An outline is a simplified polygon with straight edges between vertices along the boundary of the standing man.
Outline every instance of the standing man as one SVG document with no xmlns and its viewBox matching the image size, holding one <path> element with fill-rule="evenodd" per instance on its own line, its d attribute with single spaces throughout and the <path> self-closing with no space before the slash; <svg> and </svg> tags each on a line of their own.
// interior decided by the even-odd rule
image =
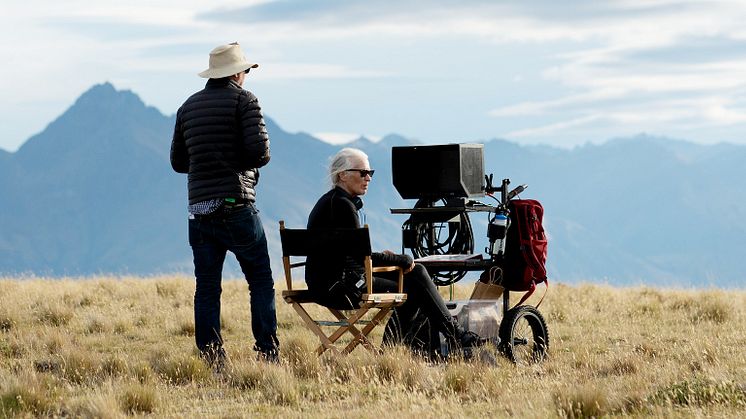
<svg viewBox="0 0 746 419">
<path fill-rule="evenodd" d="M 245 276 L 249 288 L 252 329 L 255 340 L 254 349 L 262 360 L 277 362 L 279 344 L 276 334 L 276 317 L 273 280 L 270 265 L 265 234 L 255 205 L 256 187 L 259 177 L 259 169 L 270 161 L 269 140 L 264 120 L 256 96 L 242 87 L 247 73 L 258 65 L 247 61 L 238 43 L 218 46 L 209 55 L 209 68 L 198 75 L 208 80 L 204 89 L 190 96 L 178 110 L 170 153 L 171 165 L 176 172 L 188 174 L 189 222 L 189 242 L 192 248 L 196 281 L 194 304 L 196 344 L 203 359 L 216 371 L 221 370 L 226 359 L 220 329 L 220 306 L 222 269 L 227 251 L 234 253 Z"/>
</svg>

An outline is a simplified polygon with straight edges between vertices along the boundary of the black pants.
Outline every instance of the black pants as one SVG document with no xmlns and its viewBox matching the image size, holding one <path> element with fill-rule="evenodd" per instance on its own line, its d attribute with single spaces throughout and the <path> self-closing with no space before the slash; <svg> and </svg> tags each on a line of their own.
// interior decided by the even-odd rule
<svg viewBox="0 0 746 419">
<path fill-rule="evenodd" d="M 435 348 L 428 348 L 430 342 L 422 342 L 423 338 L 429 340 L 439 332 L 443 334 L 449 341 L 454 341 L 458 332 L 458 326 L 448 310 L 443 299 L 438 292 L 436 287 L 423 265 L 417 264 L 412 271 L 404 275 L 404 291 L 407 295 L 407 300 L 400 306 L 395 308 L 386 326 L 383 339 L 384 345 L 403 343 L 417 350 L 431 351 Z M 398 274 L 395 272 L 376 274 L 373 280 L 373 292 L 398 292 Z"/>
</svg>

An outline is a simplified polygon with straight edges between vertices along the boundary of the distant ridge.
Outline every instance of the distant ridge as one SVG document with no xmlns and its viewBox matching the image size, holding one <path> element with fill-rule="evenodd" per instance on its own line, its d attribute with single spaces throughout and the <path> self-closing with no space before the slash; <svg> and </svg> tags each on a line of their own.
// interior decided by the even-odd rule
<svg viewBox="0 0 746 419">
<path fill-rule="evenodd" d="M 527 147 L 497 139 L 484 142 L 487 173 L 530 185 L 523 197 L 540 199 L 546 210 L 545 224 L 550 238 L 549 277 L 560 281 L 608 281 L 618 285 L 640 284 L 707 287 L 712 286 L 745 287 L 741 264 L 746 246 L 746 189 L 740 185 L 745 176 L 746 147 L 729 144 L 708 146 L 644 135 L 567 149 L 539 146 Z M 191 254 L 186 238 L 186 177 L 172 172 L 168 159 L 174 118 L 145 105 L 136 94 L 104 82 L 89 89 L 67 110 L 13 153 L 0 150 L 0 194 L 3 198 L 0 220 L 0 274 L 76 275 L 106 273 L 147 274 L 191 270 Z M 283 219 L 292 227 L 302 227 L 316 198 L 330 187 L 325 172 L 329 157 L 339 149 L 308 134 L 285 132 L 271 117 L 266 120 L 271 139 L 272 161 L 261 172 L 258 201 L 275 262 L 279 260 L 277 221 Z M 365 149 L 377 171 L 362 214 L 372 229 L 375 248 L 400 251 L 403 216 L 390 214 L 389 209 L 414 205 L 398 196 L 391 183 L 390 147 L 418 143 L 393 133 L 375 143 L 363 137 L 350 144 Z M 486 215 L 472 215 L 478 252 L 486 246 L 484 234 Z"/>
</svg>

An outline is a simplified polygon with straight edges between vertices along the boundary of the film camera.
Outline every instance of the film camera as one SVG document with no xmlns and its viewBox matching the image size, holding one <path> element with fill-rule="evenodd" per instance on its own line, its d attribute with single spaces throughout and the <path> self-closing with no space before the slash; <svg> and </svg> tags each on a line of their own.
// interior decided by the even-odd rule
<svg viewBox="0 0 746 419">
<path fill-rule="evenodd" d="M 438 198 L 446 198 L 459 197 L 465 198 L 484 197 L 485 190 L 483 144 L 449 144 L 445 145 L 415 146 L 392 147 L 392 166 L 393 184 L 403 199 Z"/>
</svg>

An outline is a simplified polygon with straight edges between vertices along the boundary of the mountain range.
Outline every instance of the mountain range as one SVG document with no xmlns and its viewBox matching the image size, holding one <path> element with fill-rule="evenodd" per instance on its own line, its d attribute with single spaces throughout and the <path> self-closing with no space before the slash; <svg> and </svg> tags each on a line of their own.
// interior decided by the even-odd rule
<svg viewBox="0 0 746 419">
<path fill-rule="evenodd" d="M 541 200 L 545 208 L 545 227 L 549 236 L 549 279 L 562 282 L 601 281 L 619 285 L 641 284 L 692 287 L 741 287 L 745 285 L 739 262 L 746 254 L 746 192 L 739 182 L 745 177 L 746 146 L 728 144 L 700 145 L 678 140 L 641 135 L 568 149 L 522 145 L 498 139 L 483 141 L 486 171 L 497 179 L 510 178 L 513 184 L 529 184 L 522 197 Z M 187 242 L 186 178 L 170 170 L 169 151 L 174 118 L 145 105 L 136 94 L 105 83 L 89 88 L 69 109 L 13 153 L 0 150 L 0 274 L 7 275 L 33 274 L 47 276 L 106 274 L 145 274 L 191 271 L 191 252 Z M 325 175 L 328 158 L 340 148 L 301 132 L 289 133 L 267 116 L 272 156 L 270 164 L 262 169 L 257 201 L 268 236 L 275 272 L 280 278 L 278 220 L 284 219 L 290 227 L 302 227 L 315 200 L 330 187 Z M 350 144 L 367 152 L 376 175 L 365 198 L 364 219 L 371 226 L 374 248 L 401 249 L 401 226 L 406 216 L 390 214 L 390 209 L 411 207 L 414 201 L 401 199 L 391 183 L 391 147 L 416 143 L 396 134 L 375 142 L 361 138 Z M 486 214 L 472 214 L 477 251 L 485 249 Z M 225 269 L 233 276 L 239 271 L 234 261 Z M 453 142 L 475 142 L 455 138 Z"/>
</svg>

